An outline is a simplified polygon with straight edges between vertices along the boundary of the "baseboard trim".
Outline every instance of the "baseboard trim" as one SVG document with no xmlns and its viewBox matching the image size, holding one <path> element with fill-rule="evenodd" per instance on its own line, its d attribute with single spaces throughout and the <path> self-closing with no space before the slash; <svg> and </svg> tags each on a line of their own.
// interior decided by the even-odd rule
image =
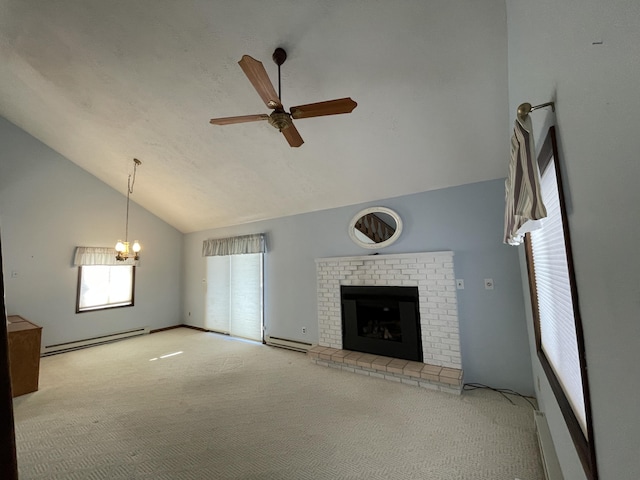
<svg viewBox="0 0 640 480">
<path fill-rule="evenodd" d="M 141 327 L 135 329 L 103 335 L 86 339 L 77 340 L 63 343 L 44 346 L 41 351 L 40 357 L 42 357 L 90 347 L 96 346 L 121 340 L 150 333 L 149 327 Z"/>
<path fill-rule="evenodd" d="M 205 332 L 209 332 L 211 331 L 204 328 L 190 325 L 186 324 L 183 324 L 178 326 L 178 327 L 182 327 L 192 329 L 199 331 Z"/>
<path fill-rule="evenodd" d="M 180 328 L 187 328 L 192 329 L 203 332 L 211 332 L 211 331 L 204 328 L 190 325 L 186 324 L 177 324 L 179 325 L 175 325 L 161 328 L 152 330 L 151 329 L 149 333 L 157 333 L 161 332 L 175 329 Z M 218 332 L 213 332 L 216 333 Z"/>
<path fill-rule="evenodd" d="M 157 329 L 150 330 L 149 334 L 157 333 L 169 330 L 180 328 L 184 326 L 185 325 L 172 325 L 174 326 L 170 326 Z"/>
<path fill-rule="evenodd" d="M 559 461 L 557 456 L 549 427 L 544 412 L 533 410 L 534 417 L 543 467 L 546 480 L 563 480 L 563 476 Z"/>
<path fill-rule="evenodd" d="M 263 343 L 270 346 L 292 350 L 305 353 L 309 351 L 314 345 L 310 343 L 304 342 L 298 340 L 288 339 L 280 337 L 276 337 L 267 335 Z"/>
</svg>

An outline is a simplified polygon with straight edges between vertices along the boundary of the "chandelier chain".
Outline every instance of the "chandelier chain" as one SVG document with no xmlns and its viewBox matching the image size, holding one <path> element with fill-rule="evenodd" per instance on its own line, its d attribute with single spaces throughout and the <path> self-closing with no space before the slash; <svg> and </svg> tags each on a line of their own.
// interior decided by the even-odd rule
<svg viewBox="0 0 640 480">
<path fill-rule="evenodd" d="M 134 159 L 134 165 L 133 174 L 129 174 L 128 179 L 127 195 L 126 210 L 125 236 L 125 242 L 128 242 L 128 233 L 129 213 L 130 193 L 132 195 L 135 181 L 137 166 L 142 163 L 138 159 Z"/>
</svg>

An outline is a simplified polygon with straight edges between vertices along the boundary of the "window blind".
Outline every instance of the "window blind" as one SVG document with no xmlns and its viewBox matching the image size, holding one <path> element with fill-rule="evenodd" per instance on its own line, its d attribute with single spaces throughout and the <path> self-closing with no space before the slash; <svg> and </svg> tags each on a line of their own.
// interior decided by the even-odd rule
<svg viewBox="0 0 640 480">
<path fill-rule="evenodd" d="M 231 335 L 255 340 L 262 341 L 262 268 L 261 263 L 263 258 L 262 254 L 252 254 L 248 255 L 235 255 L 230 257 L 230 306 L 229 311 Z"/>
<path fill-rule="evenodd" d="M 230 275 L 230 256 L 212 256 L 207 258 L 207 282 L 206 299 L 205 322 L 205 328 L 217 332 L 230 334 L 229 302 L 230 304 L 230 285 L 229 281 Z"/>
<path fill-rule="evenodd" d="M 207 329 L 262 342 L 263 303 L 263 254 L 250 254 L 207 257 L 207 285 L 205 325 Z"/>
<path fill-rule="evenodd" d="M 541 347 L 558 378 L 582 428 L 583 432 L 587 435 L 585 406 L 574 313 L 559 196 L 556 178 L 555 163 L 550 161 L 541 178 L 542 197 L 547 210 L 547 217 L 543 221 L 542 229 L 530 232 L 532 257 L 534 265 L 539 315 Z"/>
<path fill-rule="evenodd" d="M 80 267 L 76 311 L 78 312 L 133 305 L 133 297 L 134 267 L 130 265 L 85 265 Z"/>
</svg>

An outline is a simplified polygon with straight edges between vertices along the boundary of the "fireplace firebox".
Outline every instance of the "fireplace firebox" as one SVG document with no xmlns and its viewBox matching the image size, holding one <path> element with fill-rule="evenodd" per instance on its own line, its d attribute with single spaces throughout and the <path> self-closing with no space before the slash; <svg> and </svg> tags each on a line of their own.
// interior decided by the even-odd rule
<svg viewBox="0 0 640 480">
<path fill-rule="evenodd" d="M 342 320 L 343 349 L 415 361 L 423 362 L 418 295 L 418 287 L 377 286 L 341 286 Z"/>
</svg>

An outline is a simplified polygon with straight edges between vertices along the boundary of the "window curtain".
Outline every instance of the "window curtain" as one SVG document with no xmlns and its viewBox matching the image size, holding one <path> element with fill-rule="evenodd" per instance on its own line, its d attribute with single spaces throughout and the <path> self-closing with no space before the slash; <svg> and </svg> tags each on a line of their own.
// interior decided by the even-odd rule
<svg viewBox="0 0 640 480">
<path fill-rule="evenodd" d="M 525 233 L 542 227 L 539 220 L 547 216 L 546 208 L 543 203 L 540 185 L 540 173 L 535 157 L 535 151 L 530 117 L 528 115 L 523 119 L 516 119 L 511 140 L 511 156 L 508 174 L 505 184 L 505 220 L 504 243 L 512 245 L 520 245 L 524 238 Z"/>
<path fill-rule="evenodd" d="M 117 251 L 113 247 L 86 247 L 78 246 L 76 249 L 74 261 L 74 266 L 91 265 L 132 265 L 137 266 L 139 262 L 132 257 L 122 261 L 116 260 Z"/>
<path fill-rule="evenodd" d="M 223 256 L 243 254 L 265 253 L 266 249 L 265 234 L 261 233 L 220 239 L 208 239 L 203 242 L 203 256 Z"/>
</svg>

